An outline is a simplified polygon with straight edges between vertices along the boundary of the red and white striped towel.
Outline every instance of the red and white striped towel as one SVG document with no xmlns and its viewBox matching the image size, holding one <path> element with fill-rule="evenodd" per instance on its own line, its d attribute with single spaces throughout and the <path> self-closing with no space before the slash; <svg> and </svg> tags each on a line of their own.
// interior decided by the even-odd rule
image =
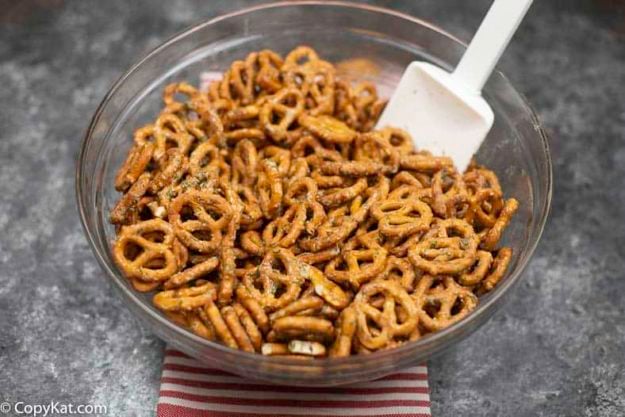
<svg viewBox="0 0 625 417">
<path fill-rule="evenodd" d="M 375 381 L 334 388 L 282 387 L 246 379 L 212 368 L 193 359 L 178 351 L 166 349 L 157 412 L 157 417 L 274 417 L 329 416 L 431 417 L 426 366 L 416 366 Z"/>
</svg>

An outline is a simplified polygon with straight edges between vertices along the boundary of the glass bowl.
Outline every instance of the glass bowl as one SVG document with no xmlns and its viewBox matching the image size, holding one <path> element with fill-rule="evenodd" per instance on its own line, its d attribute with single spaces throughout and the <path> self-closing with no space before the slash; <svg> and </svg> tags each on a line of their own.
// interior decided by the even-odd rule
<svg viewBox="0 0 625 417">
<path fill-rule="evenodd" d="M 552 187 L 552 170 L 547 140 L 534 113 L 524 99 L 501 73 L 495 72 L 485 87 L 484 95 L 495 111 L 497 122 L 477 155 L 478 161 L 497 172 L 507 196 L 513 196 L 520 201 L 520 209 L 506 232 L 504 243 L 514 249 L 514 255 L 507 274 L 494 291 L 482 297 L 480 304 L 472 314 L 448 328 L 397 348 L 362 356 L 306 361 L 264 356 L 234 350 L 201 338 L 167 320 L 151 303 L 150 296 L 134 291 L 113 262 L 110 245 L 115 236 L 114 229 L 108 222 L 108 214 L 119 196 L 113 185 L 115 172 L 122 162 L 131 144 L 132 132 L 155 117 L 161 106 L 160 96 L 164 85 L 182 80 L 197 84 L 202 71 L 224 71 L 232 61 L 243 58 L 248 52 L 268 48 L 284 53 L 302 43 L 316 48 L 325 59 L 336 63 L 343 62 L 350 79 L 365 78 L 377 84 L 383 96 L 388 96 L 407 64 L 416 59 L 429 61 L 450 70 L 457 62 L 466 47 L 458 39 L 427 22 L 393 11 L 375 7 L 330 1 L 303 1 L 271 4 L 250 8 L 216 18 L 185 31 L 166 42 L 141 60 L 116 82 L 97 109 L 81 146 L 76 176 L 76 191 L 82 224 L 98 261 L 132 311 L 160 337 L 172 346 L 215 367 L 250 378 L 291 385 L 330 386 L 374 379 L 420 362 L 460 341 L 486 322 L 503 303 L 505 296 L 518 282 L 538 242 L 548 214 Z"/>
</svg>

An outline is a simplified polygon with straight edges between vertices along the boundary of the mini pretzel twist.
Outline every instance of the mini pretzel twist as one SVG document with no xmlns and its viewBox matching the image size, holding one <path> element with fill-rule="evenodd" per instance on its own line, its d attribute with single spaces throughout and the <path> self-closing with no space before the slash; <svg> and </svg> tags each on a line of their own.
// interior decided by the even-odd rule
<svg viewBox="0 0 625 417">
<path fill-rule="evenodd" d="M 159 219 L 152 219 L 128 226 L 123 227 L 113 247 L 113 258 L 117 264 L 127 276 L 150 282 L 166 280 L 177 271 L 179 267 L 174 253 L 172 249 L 174 238 L 173 227 L 168 223 Z M 154 261 L 160 261 L 154 265 Z"/>
<path fill-rule="evenodd" d="M 393 281 L 398 283 L 407 291 L 411 292 L 414 288 L 414 283 L 417 276 L 414 269 L 409 261 L 403 258 L 399 258 L 394 256 L 388 256 L 386 263 L 386 267 L 380 276 L 380 278 Z"/>
<path fill-rule="evenodd" d="M 383 272 L 386 265 L 387 251 L 382 246 L 378 244 L 373 234 L 366 234 L 358 236 L 348 243 L 343 250 L 341 257 L 337 257 L 328 263 L 325 269 L 326 275 L 331 279 L 340 283 L 349 283 L 355 288 L 372 279 Z"/>
<path fill-rule="evenodd" d="M 432 232 L 427 234 L 416 246 L 409 251 L 409 257 L 414 266 L 432 275 L 449 274 L 458 274 L 472 265 L 476 257 L 478 241 L 477 237 L 471 226 L 463 220 L 457 219 L 447 219 L 436 223 Z"/>
<path fill-rule="evenodd" d="M 306 218 L 306 205 L 301 203 L 295 205 L 291 205 L 282 216 L 274 220 L 266 226 L 263 232 L 263 240 L 267 246 L 274 246 L 289 247 L 293 246 L 304 230 Z"/>
<path fill-rule="evenodd" d="M 273 96 L 268 99 L 261 109 L 259 116 L 260 123 L 264 126 L 266 133 L 273 139 L 278 142 L 283 141 L 287 136 L 287 130 L 293 124 L 304 109 L 304 98 L 299 90 L 292 88 L 287 88 L 281 90 Z M 278 122 L 274 122 L 277 118 Z"/>
<path fill-rule="evenodd" d="M 355 304 L 358 327 L 357 334 L 359 342 L 368 349 L 377 350 L 385 347 L 396 338 L 409 336 L 414 331 L 418 324 L 417 307 L 407 292 L 397 283 L 393 281 L 374 281 L 363 286 L 355 298 Z M 379 295 L 383 296 L 382 310 L 371 305 L 371 299 Z M 403 317 L 399 317 L 397 313 L 398 308 L 404 311 Z"/>
<path fill-rule="evenodd" d="M 164 155 L 173 143 L 173 146 L 183 154 L 186 155 L 190 149 L 194 138 L 188 133 L 185 125 L 178 116 L 170 113 L 162 113 L 156 120 L 154 126 L 154 137 L 155 145 L 154 156 L 157 160 Z"/>
<path fill-rule="evenodd" d="M 287 305 L 296 299 L 300 293 L 302 284 L 301 279 L 294 269 L 293 265 L 289 258 L 282 251 L 268 251 L 263 259 L 262 263 L 256 268 L 247 273 L 242 279 L 242 283 L 250 294 L 259 302 L 262 307 L 268 311 L 274 311 Z"/>
<path fill-rule="evenodd" d="M 496 175 L 493 171 L 480 167 L 471 167 L 463 176 L 463 178 L 469 193 L 473 194 L 482 189 L 490 189 L 501 195 L 502 191 L 499 181 Z"/>
<path fill-rule="evenodd" d="M 310 237 L 302 239 L 299 244 L 305 250 L 313 252 L 317 252 L 329 248 L 346 239 L 358 226 L 358 222 L 349 215 L 346 207 L 341 207 L 328 213 L 326 220 L 318 229 L 315 237 Z"/>
<path fill-rule="evenodd" d="M 169 221 L 173 226 L 176 236 L 189 247 L 203 253 L 213 253 L 219 246 L 225 229 L 232 216 L 232 209 L 224 198 L 208 192 L 189 190 L 176 198 L 171 204 L 169 215 Z M 182 217 L 185 209 L 196 218 L 191 220 L 186 220 Z"/>
<path fill-rule="evenodd" d="M 456 172 L 450 172 L 446 169 L 442 169 L 433 176 L 432 185 L 432 207 L 434 212 L 442 218 L 446 218 L 457 217 L 457 213 L 465 210 L 468 203 L 468 195 L 461 175 Z"/>
<path fill-rule="evenodd" d="M 276 53 L 270 50 L 263 50 L 258 53 L 258 62 L 259 68 L 256 75 L 256 82 L 259 87 L 270 94 L 274 93 L 282 87 L 282 82 L 280 79 L 280 69 L 283 64 L 282 58 Z"/>
<path fill-rule="evenodd" d="M 375 208 L 372 214 L 379 220 L 379 228 L 381 233 L 387 236 L 396 236 L 400 237 L 409 236 L 421 231 L 428 230 L 433 218 L 432 212 L 429 206 L 420 200 L 413 199 L 408 201 L 392 200 L 380 203 Z"/>
<path fill-rule="evenodd" d="M 427 275 L 419 281 L 412 297 L 415 300 L 418 311 L 419 320 L 422 326 L 431 331 L 443 329 L 460 320 L 470 313 L 477 305 L 477 297 L 468 289 L 457 284 L 452 277 L 437 278 Z"/>
<path fill-rule="evenodd" d="M 475 194 L 470 197 L 469 217 L 472 222 L 484 227 L 493 227 L 495 224 L 504 206 L 504 201 L 502 195 L 493 190 L 495 189 L 487 188 L 476 191 Z"/>
</svg>

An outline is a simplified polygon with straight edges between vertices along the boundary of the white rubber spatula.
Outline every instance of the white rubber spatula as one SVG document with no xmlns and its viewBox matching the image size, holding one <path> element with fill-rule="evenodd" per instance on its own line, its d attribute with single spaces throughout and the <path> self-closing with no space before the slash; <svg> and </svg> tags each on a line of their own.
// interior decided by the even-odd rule
<svg viewBox="0 0 625 417">
<path fill-rule="evenodd" d="M 452 158 L 459 172 L 464 172 L 470 163 L 471 159 L 490 130 L 494 121 L 494 114 L 488 103 L 481 97 L 481 91 L 496 64 L 531 4 L 533 0 L 495 0 L 456 69 L 452 74 L 427 62 L 413 62 L 406 69 L 394 93 L 377 123 L 377 127 L 392 126 L 402 128 L 410 133 L 417 149 L 430 151 L 435 155 L 444 155 Z"/>
</svg>

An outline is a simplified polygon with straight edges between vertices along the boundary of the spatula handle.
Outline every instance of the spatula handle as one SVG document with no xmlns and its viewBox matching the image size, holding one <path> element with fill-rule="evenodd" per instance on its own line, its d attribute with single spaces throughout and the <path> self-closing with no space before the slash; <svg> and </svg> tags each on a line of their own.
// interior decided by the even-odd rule
<svg viewBox="0 0 625 417">
<path fill-rule="evenodd" d="M 488 79 L 500 57 L 523 19 L 533 0 L 495 0 L 452 76 L 469 89 L 477 94 L 481 94 L 481 90 Z"/>
</svg>

